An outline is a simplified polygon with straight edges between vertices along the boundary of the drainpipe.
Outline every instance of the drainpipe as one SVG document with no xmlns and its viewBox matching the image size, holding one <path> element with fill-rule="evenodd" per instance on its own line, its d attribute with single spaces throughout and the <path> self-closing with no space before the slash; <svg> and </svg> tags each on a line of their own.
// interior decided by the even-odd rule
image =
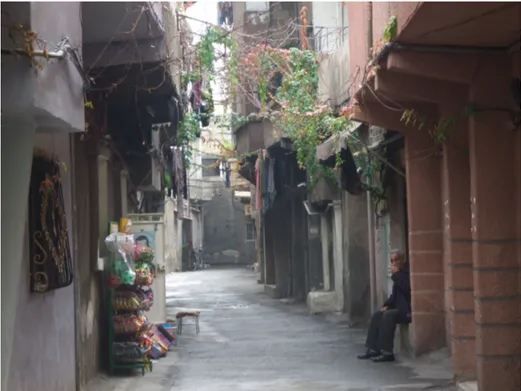
<svg viewBox="0 0 521 391">
<path fill-rule="evenodd" d="M 368 190 L 366 194 L 367 198 L 367 207 L 368 229 L 369 260 L 370 270 L 370 302 L 371 314 L 376 310 L 376 270 L 375 247 L 375 241 L 374 228 L 375 230 L 374 216 L 372 208 L 372 198 L 370 193 Z M 366 33 L 367 37 L 367 47 L 368 51 L 367 55 L 369 60 L 371 59 L 371 49 L 373 45 L 373 6 L 372 2 L 368 2 L 367 7 L 368 16 L 367 23 L 367 29 Z M 366 179 L 370 180 L 372 179 L 368 178 Z"/>
<path fill-rule="evenodd" d="M 371 58 L 371 49 L 373 45 L 373 6 L 372 2 L 368 2 L 367 4 L 368 20 L 366 35 L 367 35 L 367 47 L 368 53 L 367 53 L 369 61 Z"/>
<path fill-rule="evenodd" d="M 367 191 L 367 208 L 368 230 L 369 263 L 370 281 L 370 303 L 371 313 L 374 313 L 376 309 L 376 294 L 375 290 L 376 286 L 375 243 L 375 237 L 374 232 L 375 228 L 374 219 L 374 215 L 372 207 L 372 199 L 371 195 L 369 191 Z"/>
</svg>

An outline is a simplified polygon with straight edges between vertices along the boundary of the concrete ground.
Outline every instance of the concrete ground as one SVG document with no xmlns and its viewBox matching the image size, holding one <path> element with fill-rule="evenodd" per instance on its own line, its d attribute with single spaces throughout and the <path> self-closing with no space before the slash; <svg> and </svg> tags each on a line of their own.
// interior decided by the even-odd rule
<svg viewBox="0 0 521 391">
<path fill-rule="evenodd" d="M 178 347 L 154 365 L 153 372 L 142 376 L 97 379 L 88 387 L 88 391 L 128 391 L 132 390 L 153 391 L 264 391 L 268 389 L 279 391 L 303 391 L 340 390 L 344 391 L 423 390 L 453 390 L 450 368 L 446 353 L 441 352 L 412 361 L 401 358 L 395 363 L 378 364 L 357 360 L 356 355 L 362 352 L 365 333 L 363 329 L 353 329 L 331 317 L 308 315 L 305 305 L 284 303 L 266 296 L 257 281 L 258 275 L 247 269 L 218 268 L 195 272 L 170 274 L 167 279 L 167 311 L 172 318 L 178 310 L 196 309 L 201 311 L 200 322 L 201 332 L 197 337 L 189 319 L 185 321 Z"/>
</svg>

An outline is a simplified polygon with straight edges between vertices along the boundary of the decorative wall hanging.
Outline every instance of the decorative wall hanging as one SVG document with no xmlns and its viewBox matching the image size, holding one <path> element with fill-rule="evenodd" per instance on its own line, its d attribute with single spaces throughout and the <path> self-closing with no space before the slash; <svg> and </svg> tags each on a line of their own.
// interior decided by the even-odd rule
<svg viewBox="0 0 521 391">
<path fill-rule="evenodd" d="M 73 267 L 68 237 L 67 225 L 60 172 L 60 164 L 55 157 L 47 154 L 43 151 L 35 151 L 33 159 L 30 184 L 29 199 L 30 271 L 30 286 L 31 292 L 43 293 L 68 286 L 73 282 Z"/>
</svg>

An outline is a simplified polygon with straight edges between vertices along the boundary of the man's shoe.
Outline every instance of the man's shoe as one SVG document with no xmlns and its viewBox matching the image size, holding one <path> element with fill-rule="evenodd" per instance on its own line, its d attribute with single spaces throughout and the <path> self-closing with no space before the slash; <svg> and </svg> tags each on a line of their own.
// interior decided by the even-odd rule
<svg viewBox="0 0 521 391">
<path fill-rule="evenodd" d="M 393 362 L 395 361 L 395 357 L 394 354 L 383 354 L 376 357 L 372 358 L 372 361 L 376 363 L 387 362 Z"/>
<path fill-rule="evenodd" d="M 380 356 L 380 352 L 377 352 L 369 350 L 363 354 L 356 357 L 361 360 L 365 360 L 375 358 Z"/>
</svg>

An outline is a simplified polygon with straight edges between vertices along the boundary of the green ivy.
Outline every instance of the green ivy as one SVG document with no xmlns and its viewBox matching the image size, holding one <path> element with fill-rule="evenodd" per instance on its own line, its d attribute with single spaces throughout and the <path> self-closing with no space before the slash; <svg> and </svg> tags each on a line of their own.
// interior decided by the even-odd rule
<svg viewBox="0 0 521 391">
<path fill-rule="evenodd" d="M 390 41 L 396 37 L 398 28 L 397 23 L 397 17 L 393 15 L 388 23 L 385 27 L 383 34 L 383 39 L 384 43 L 386 43 Z"/>
<path fill-rule="evenodd" d="M 177 146 L 183 148 L 184 152 L 185 167 L 188 169 L 190 168 L 190 164 L 193 154 L 193 149 L 191 144 L 200 137 L 201 131 L 201 121 L 200 116 L 195 112 L 193 111 L 186 114 L 180 125 L 179 130 L 177 136 Z"/>
<path fill-rule="evenodd" d="M 215 63 L 218 59 L 216 51 L 215 45 L 223 45 L 229 56 L 228 67 L 234 73 L 233 78 L 237 79 L 236 72 L 239 57 L 237 44 L 230 33 L 224 32 L 220 29 L 214 26 L 209 26 L 206 30 L 205 34 L 202 35 L 200 40 L 197 45 L 197 56 L 200 68 L 199 71 L 205 73 L 209 80 L 213 80 L 215 73 Z"/>
<path fill-rule="evenodd" d="M 299 167 L 307 171 L 311 187 L 315 186 L 318 180 L 322 178 L 336 182 L 335 170 L 319 164 L 316 158 L 316 148 L 330 136 L 343 132 L 349 128 L 349 119 L 335 114 L 332 109 L 322 104 L 318 95 L 319 76 L 318 67 L 319 60 L 313 51 L 293 48 L 265 50 L 258 59 L 260 66 L 257 89 L 262 109 L 258 116 L 269 118 L 292 141 Z M 215 27 L 209 27 L 198 44 L 199 68 L 195 74 L 204 73 L 210 81 L 214 79 L 216 58 L 215 44 L 224 45 L 227 51 L 226 82 L 228 86 L 228 96 L 234 96 L 239 80 L 238 76 L 239 52 L 238 44 L 230 35 Z M 348 140 L 356 164 L 362 171 L 366 189 L 380 199 L 385 197 L 385 191 L 370 186 L 371 180 L 381 168 L 381 163 L 371 158 L 361 142 L 354 136 Z M 194 140 L 200 131 L 200 124 L 196 115 L 192 114 L 182 122 L 180 140 Z M 216 119 L 216 126 L 234 129 L 248 122 L 249 118 L 233 114 Z M 386 34 L 392 37 L 396 34 L 396 20 L 391 20 Z M 191 149 L 187 146 L 192 142 L 183 142 L 187 151 L 186 158 L 191 157 Z M 277 104 L 276 109 L 271 109 L 267 103 L 274 98 Z M 191 81 L 194 74 L 186 74 L 184 80 Z M 343 163 L 338 153 L 337 160 L 337 167 Z"/>
</svg>

